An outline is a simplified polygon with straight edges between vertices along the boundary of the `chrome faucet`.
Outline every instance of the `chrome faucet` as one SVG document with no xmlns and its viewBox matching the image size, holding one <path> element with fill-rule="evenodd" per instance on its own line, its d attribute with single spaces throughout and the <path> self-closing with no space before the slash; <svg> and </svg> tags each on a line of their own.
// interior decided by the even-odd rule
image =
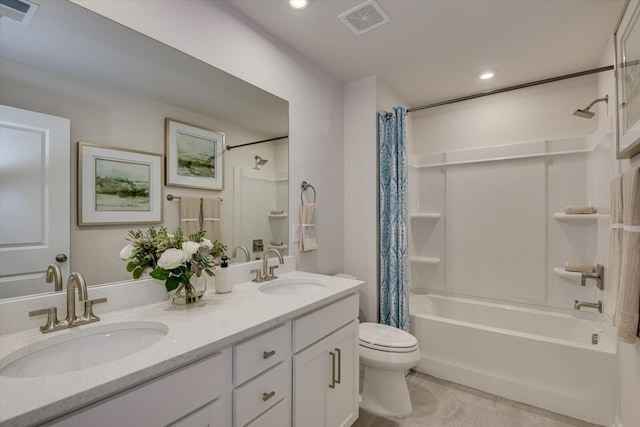
<svg viewBox="0 0 640 427">
<path fill-rule="evenodd" d="M 581 301 L 575 300 L 574 307 L 575 310 L 579 310 L 583 307 L 592 308 L 596 308 L 600 314 L 601 312 L 602 314 L 602 301 L 600 300 L 596 303 L 583 302 Z"/>
<path fill-rule="evenodd" d="M 235 258 L 237 254 L 237 251 L 240 250 L 245 254 L 245 259 L 248 263 L 250 260 L 250 254 L 248 250 L 245 246 L 238 246 L 233 250 L 231 259 L 232 258 Z"/>
<path fill-rule="evenodd" d="M 63 290 L 63 282 L 61 270 L 57 264 L 52 264 L 47 267 L 45 279 L 46 283 L 54 283 L 54 291 L 58 292 Z"/>
<path fill-rule="evenodd" d="M 282 255 L 277 249 L 271 248 L 266 251 L 263 257 L 263 267 L 262 271 L 258 269 L 251 270 L 251 272 L 256 274 L 256 276 L 252 281 L 259 283 L 270 280 L 277 279 L 277 277 L 274 273 L 274 269 L 278 268 L 278 265 L 268 267 L 268 259 L 270 253 L 274 253 L 278 256 L 279 265 L 284 264 L 284 261 Z"/>
<path fill-rule="evenodd" d="M 47 315 L 47 323 L 39 328 L 43 333 L 47 333 L 69 328 L 80 325 L 99 321 L 100 317 L 93 315 L 93 305 L 106 302 L 107 298 L 102 298 L 94 300 L 89 300 L 85 278 L 80 273 L 74 272 L 69 277 L 67 283 L 67 317 L 60 322 L 57 317 L 57 307 L 50 307 L 45 309 L 29 312 L 30 317 L 42 315 Z M 78 300 L 84 302 L 84 311 L 82 317 L 77 317 L 75 305 L 75 289 L 78 288 Z"/>
<path fill-rule="evenodd" d="M 75 323 L 78 319 L 76 315 L 75 304 L 75 289 L 78 288 L 78 301 L 87 301 L 87 289 L 84 277 L 79 272 L 73 272 L 69 277 L 67 283 L 67 317 L 63 322 L 70 326 Z"/>
</svg>

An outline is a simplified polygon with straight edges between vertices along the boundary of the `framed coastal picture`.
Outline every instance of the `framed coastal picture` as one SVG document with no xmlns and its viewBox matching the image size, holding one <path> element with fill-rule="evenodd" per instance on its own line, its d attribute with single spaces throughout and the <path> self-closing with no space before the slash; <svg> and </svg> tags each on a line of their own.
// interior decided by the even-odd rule
<svg viewBox="0 0 640 427">
<path fill-rule="evenodd" d="M 167 118 L 165 122 L 166 142 L 166 170 L 165 185 L 214 190 L 223 190 L 223 170 L 224 134 L 217 131 L 202 128 Z"/>
<path fill-rule="evenodd" d="M 639 21 L 640 11 L 640 0 L 628 0 L 626 4 L 614 34 L 615 46 L 616 105 L 616 116 L 617 128 L 616 137 L 618 158 L 630 158 L 640 153 L 640 25 Z"/>
<path fill-rule="evenodd" d="M 162 155 L 82 142 L 78 142 L 78 226 L 93 225 L 138 224 L 158 223 L 162 221 L 161 189 L 162 181 Z"/>
</svg>

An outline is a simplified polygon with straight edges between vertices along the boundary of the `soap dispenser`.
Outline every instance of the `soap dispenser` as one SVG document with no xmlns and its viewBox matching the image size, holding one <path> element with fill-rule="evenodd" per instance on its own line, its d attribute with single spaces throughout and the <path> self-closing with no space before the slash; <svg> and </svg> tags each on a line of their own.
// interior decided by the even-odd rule
<svg viewBox="0 0 640 427">
<path fill-rule="evenodd" d="M 231 292 L 234 284 L 233 272 L 228 266 L 228 262 L 229 258 L 225 256 L 221 259 L 222 261 L 220 267 L 216 272 L 215 289 L 218 294 L 227 293 Z"/>
</svg>

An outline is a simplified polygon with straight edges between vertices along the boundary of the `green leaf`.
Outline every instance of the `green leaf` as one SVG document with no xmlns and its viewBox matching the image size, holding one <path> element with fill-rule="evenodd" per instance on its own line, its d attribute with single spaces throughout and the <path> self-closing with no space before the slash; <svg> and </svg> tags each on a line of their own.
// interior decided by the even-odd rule
<svg viewBox="0 0 640 427">
<path fill-rule="evenodd" d="M 170 272 L 161 268 L 157 268 L 150 272 L 150 276 L 155 279 L 160 280 L 168 280 L 170 277 Z"/>
<path fill-rule="evenodd" d="M 180 283 L 177 278 L 172 276 L 167 279 L 165 283 L 165 286 L 168 292 L 169 292 L 177 288 L 180 284 Z"/>
<path fill-rule="evenodd" d="M 132 261 L 127 264 L 126 269 L 127 272 L 133 272 L 133 271 L 137 266 L 138 265 L 134 262 Z"/>
<path fill-rule="evenodd" d="M 144 268 L 139 266 L 140 267 L 135 268 L 132 273 L 134 279 L 138 279 L 141 277 L 145 270 Z"/>
</svg>

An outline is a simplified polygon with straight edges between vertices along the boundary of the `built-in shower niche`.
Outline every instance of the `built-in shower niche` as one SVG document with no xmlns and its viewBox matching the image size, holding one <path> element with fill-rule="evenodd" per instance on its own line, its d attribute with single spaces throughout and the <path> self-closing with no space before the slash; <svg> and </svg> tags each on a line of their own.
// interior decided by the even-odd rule
<svg viewBox="0 0 640 427">
<path fill-rule="evenodd" d="M 263 256 L 263 252 L 273 247 L 284 255 L 288 255 L 288 175 L 287 171 L 257 170 L 252 168 L 240 166 L 234 166 L 234 217 L 241 219 L 234 222 L 234 246 L 246 246 L 251 252 L 254 240 L 262 239 L 264 246 L 264 251 L 252 252 L 253 259 Z M 270 242 L 284 242 L 277 245 Z M 271 211 L 278 211 L 277 215 Z"/>
<path fill-rule="evenodd" d="M 587 137 L 549 141 L 543 141 L 411 157 L 409 178 L 410 281 L 413 292 L 434 291 L 569 309 L 574 299 L 597 300 L 595 286 L 580 287 L 580 283 L 554 273 L 554 269 L 567 262 L 594 263 L 597 243 L 597 221 L 560 221 L 557 214 L 570 205 L 588 205 L 587 183 L 589 143 Z"/>
</svg>

